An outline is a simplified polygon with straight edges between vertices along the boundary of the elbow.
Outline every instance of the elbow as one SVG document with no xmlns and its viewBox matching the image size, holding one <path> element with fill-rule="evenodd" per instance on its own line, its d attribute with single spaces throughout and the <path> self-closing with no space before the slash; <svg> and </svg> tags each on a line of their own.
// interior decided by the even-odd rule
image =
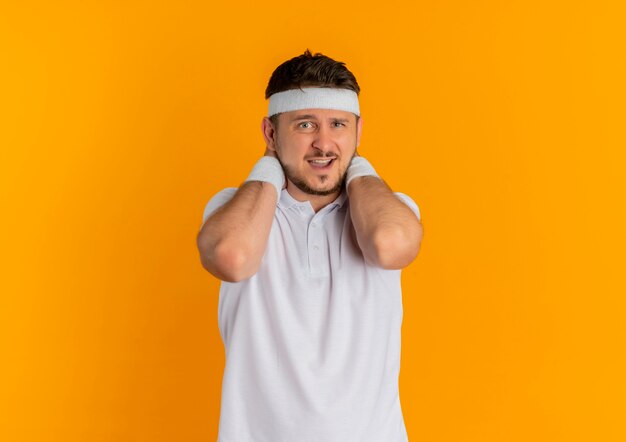
<svg viewBox="0 0 626 442">
<path fill-rule="evenodd" d="M 218 279 L 227 282 L 236 283 L 247 279 L 254 275 L 258 270 L 258 264 L 251 262 L 249 251 L 244 247 L 228 241 L 220 241 L 211 250 L 206 250 L 200 254 L 203 267 Z"/>
<path fill-rule="evenodd" d="M 375 258 L 374 260 L 379 267 L 388 270 L 399 270 L 409 265 L 418 255 L 420 250 L 422 234 L 422 228 L 418 222 L 417 227 L 410 229 L 392 228 L 381 230 L 374 235 L 373 242 Z"/>
<path fill-rule="evenodd" d="M 219 274 L 218 278 L 224 281 L 234 283 L 242 281 L 251 277 L 257 270 L 250 265 L 249 258 L 249 253 L 242 247 L 238 247 L 225 243 L 221 243 L 216 246 L 214 261 L 218 269 Z"/>
</svg>

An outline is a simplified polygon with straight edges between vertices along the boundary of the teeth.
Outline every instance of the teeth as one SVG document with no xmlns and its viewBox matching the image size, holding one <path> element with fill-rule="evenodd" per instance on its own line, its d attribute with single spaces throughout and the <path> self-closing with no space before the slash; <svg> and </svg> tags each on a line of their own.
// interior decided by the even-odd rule
<svg viewBox="0 0 626 442">
<path fill-rule="evenodd" d="M 311 160 L 312 163 L 319 164 L 326 164 L 331 163 L 329 162 L 333 160 Z"/>
</svg>

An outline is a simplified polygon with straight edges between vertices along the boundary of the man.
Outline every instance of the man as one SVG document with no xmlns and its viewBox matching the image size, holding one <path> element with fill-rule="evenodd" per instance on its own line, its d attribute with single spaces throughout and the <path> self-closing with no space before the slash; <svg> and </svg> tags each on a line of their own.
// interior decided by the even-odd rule
<svg viewBox="0 0 626 442">
<path fill-rule="evenodd" d="M 409 196 L 391 191 L 367 160 L 357 154 L 363 123 L 358 104 L 359 87 L 352 73 L 340 62 L 309 51 L 282 64 L 272 74 L 265 95 L 270 100 L 268 116 L 261 123 L 267 149 L 241 187 L 221 190 L 207 204 L 197 242 L 203 267 L 222 281 L 219 299 L 218 322 L 226 353 L 218 442 L 402 442 L 408 440 L 399 400 L 398 384 L 402 311 L 400 271 L 418 255 L 423 232 L 418 207 Z"/>
</svg>

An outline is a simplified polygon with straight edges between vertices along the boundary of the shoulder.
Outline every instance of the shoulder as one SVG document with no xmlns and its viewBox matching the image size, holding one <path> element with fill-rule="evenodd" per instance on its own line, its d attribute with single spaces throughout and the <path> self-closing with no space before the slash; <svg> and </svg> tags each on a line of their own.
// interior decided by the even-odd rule
<svg viewBox="0 0 626 442">
<path fill-rule="evenodd" d="M 213 212 L 226 203 L 235 195 L 239 188 L 234 187 L 230 187 L 221 190 L 211 197 L 205 206 L 202 221 L 203 225 L 206 220 Z"/>
<path fill-rule="evenodd" d="M 421 223 L 421 215 L 419 207 L 415 201 L 409 196 L 403 193 L 399 192 L 394 192 L 394 194 L 410 208 L 415 213 L 418 218 L 418 219 Z"/>
</svg>

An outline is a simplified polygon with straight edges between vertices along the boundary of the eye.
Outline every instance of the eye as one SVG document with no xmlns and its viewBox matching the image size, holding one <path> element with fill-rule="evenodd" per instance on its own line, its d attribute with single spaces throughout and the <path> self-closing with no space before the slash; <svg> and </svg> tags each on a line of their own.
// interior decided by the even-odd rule
<svg viewBox="0 0 626 442">
<path fill-rule="evenodd" d="M 334 124 L 341 126 L 345 126 L 345 124 L 340 122 L 334 122 Z"/>
<path fill-rule="evenodd" d="M 309 127 L 305 127 L 302 125 L 309 124 L 309 125 L 312 123 L 308 122 L 303 122 L 299 124 L 299 127 L 302 128 L 307 128 Z"/>
</svg>

